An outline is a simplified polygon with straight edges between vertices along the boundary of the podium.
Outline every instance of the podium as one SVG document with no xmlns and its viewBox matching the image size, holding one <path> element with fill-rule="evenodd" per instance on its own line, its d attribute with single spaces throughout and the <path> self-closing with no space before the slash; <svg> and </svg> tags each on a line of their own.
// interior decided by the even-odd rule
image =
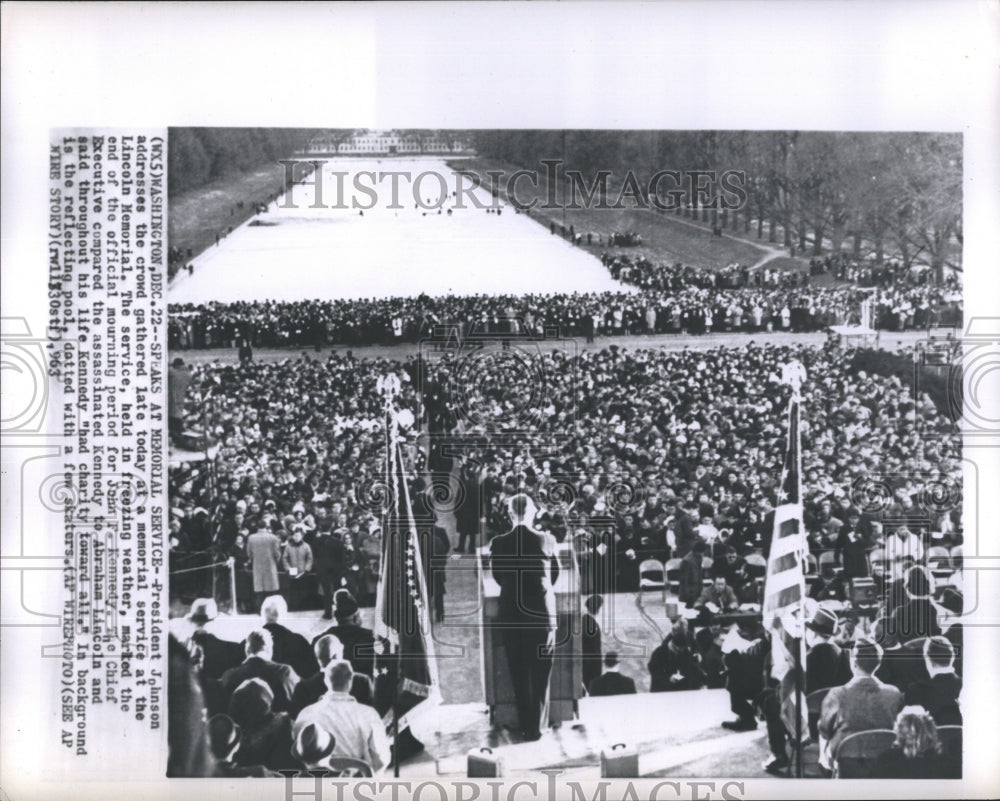
<svg viewBox="0 0 1000 801">
<path fill-rule="evenodd" d="M 556 642 L 549 684 L 549 724 L 554 725 L 575 718 L 577 702 L 582 693 L 581 592 L 575 556 L 568 542 L 558 545 L 557 555 L 560 567 L 560 575 L 554 587 L 557 603 L 557 623 Z M 519 725 L 518 713 L 501 631 L 498 625 L 492 625 L 498 620 L 500 587 L 493 579 L 489 567 L 490 548 L 486 546 L 478 549 L 477 555 L 480 595 L 480 620 L 482 636 L 480 654 L 480 668 L 485 700 L 490 709 L 490 720 L 493 725 L 517 729 Z"/>
</svg>

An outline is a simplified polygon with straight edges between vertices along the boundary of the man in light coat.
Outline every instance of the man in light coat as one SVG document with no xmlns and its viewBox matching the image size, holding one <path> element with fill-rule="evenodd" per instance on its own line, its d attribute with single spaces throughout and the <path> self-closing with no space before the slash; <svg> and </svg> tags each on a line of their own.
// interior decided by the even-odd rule
<svg viewBox="0 0 1000 801">
<path fill-rule="evenodd" d="M 250 535 L 247 541 L 247 551 L 252 568 L 253 586 L 258 610 L 267 596 L 275 594 L 279 591 L 278 566 L 281 560 L 281 548 L 280 539 L 273 533 L 266 529 L 262 528 L 255 533 Z"/>
</svg>

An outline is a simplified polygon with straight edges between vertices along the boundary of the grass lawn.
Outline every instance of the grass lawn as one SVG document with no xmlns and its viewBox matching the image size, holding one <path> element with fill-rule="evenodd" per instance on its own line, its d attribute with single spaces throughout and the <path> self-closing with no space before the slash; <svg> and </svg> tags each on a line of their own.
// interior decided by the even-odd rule
<svg viewBox="0 0 1000 801">
<path fill-rule="evenodd" d="M 254 171 L 229 176 L 200 188 L 169 198 L 168 232 L 169 244 L 184 249 L 191 248 L 195 256 L 214 244 L 216 234 L 224 235 L 230 227 L 235 228 L 253 215 L 253 201 L 265 201 L 271 194 L 283 190 L 284 168 L 279 162 Z M 239 201 L 245 202 L 242 209 L 236 208 Z"/>
<path fill-rule="evenodd" d="M 690 220 L 667 213 L 661 214 L 653 210 L 630 208 L 621 209 L 568 209 L 565 213 L 565 224 L 584 236 L 582 247 L 598 255 L 610 247 L 597 244 L 597 233 L 605 237 L 612 232 L 635 231 L 642 237 L 643 246 L 614 249 L 636 257 L 641 255 L 655 262 L 669 264 L 677 262 L 709 269 L 719 269 L 731 263 L 755 264 L 766 252 L 750 244 L 732 239 L 727 234 L 716 238 L 707 227 L 692 225 Z M 507 175 L 512 174 L 515 168 L 501 162 L 479 158 L 456 162 L 454 166 L 477 174 L 489 186 L 486 170 L 504 170 Z M 537 190 L 526 178 L 517 183 L 517 199 L 525 203 L 538 197 L 540 207 L 545 201 L 547 193 L 545 174 L 540 173 Z M 547 228 L 552 221 L 558 226 L 563 223 L 563 209 L 544 210 L 537 207 L 531 211 L 531 217 Z M 612 179 L 609 183 L 609 203 L 613 203 L 621 186 Z M 594 234 L 593 244 L 587 247 L 585 235 L 589 232 Z M 563 194 L 560 186 L 555 193 L 561 204 Z"/>
</svg>

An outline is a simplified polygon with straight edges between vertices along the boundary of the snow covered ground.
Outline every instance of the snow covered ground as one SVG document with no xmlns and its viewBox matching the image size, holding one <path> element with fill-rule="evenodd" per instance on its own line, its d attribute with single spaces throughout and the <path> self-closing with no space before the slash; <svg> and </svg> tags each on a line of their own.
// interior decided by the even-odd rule
<svg viewBox="0 0 1000 801">
<path fill-rule="evenodd" d="M 475 207 L 468 194 L 461 200 L 465 208 L 455 208 L 459 179 L 484 207 L 493 202 L 487 190 L 471 189 L 470 178 L 460 178 L 439 159 L 345 159 L 329 159 L 322 168 L 321 208 L 314 208 L 316 191 L 312 185 L 296 185 L 288 196 L 195 258 L 193 276 L 183 270 L 171 285 L 169 299 L 173 303 L 267 299 L 282 300 L 454 294 L 630 290 L 612 279 L 598 259 L 549 232 L 546 227 L 503 204 L 501 215 Z M 394 203 L 392 176 L 378 177 L 390 171 L 401 172 Z M 435 208 L 415 208 L 414 189 L 418 189 L 422 202 Z M 441 195 L 442 176 L 445 198 L 440 215 L 436 207 Z M 369 206 L 374 205 L 361 213 L 353 205 Z"/>
</svg>

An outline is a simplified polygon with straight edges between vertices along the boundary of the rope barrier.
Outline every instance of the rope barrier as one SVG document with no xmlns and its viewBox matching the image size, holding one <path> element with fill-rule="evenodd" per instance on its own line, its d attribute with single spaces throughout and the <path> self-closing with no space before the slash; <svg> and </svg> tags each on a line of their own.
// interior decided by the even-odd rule
<svg viewBox="0 0 1000 801">
<path fill-rule="evenodd" d="M 170 571 L 168 575 L 175 575 L 183 573 L 212 568 L 219 566 L 225 566 L 229 564 L 226 560 L 222 562 L 217 562 L 210 564 Z"/>
</svg>

